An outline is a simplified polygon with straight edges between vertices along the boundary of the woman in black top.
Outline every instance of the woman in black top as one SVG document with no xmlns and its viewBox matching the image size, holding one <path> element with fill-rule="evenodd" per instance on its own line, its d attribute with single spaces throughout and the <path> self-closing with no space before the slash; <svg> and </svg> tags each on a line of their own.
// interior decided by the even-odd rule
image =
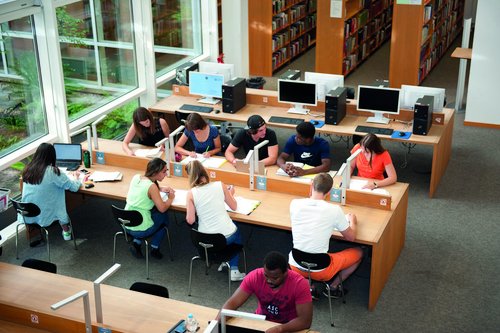
<svg viewBox="0 0 500 333">
<path fill-rule="evenodd" d="M 170 132 L 167 122 L 161 118 L 154 118 L 151 112 L 147 109 L 143 107 L 138 107 L 133 114 L 133 123 L 129 129 L 123 141 L 122 148 L 124 152 L 131 156 L 134 156 L 134 152 L 130 149 L 129 145 L 133 138 L 137 135 L 139 144 L 147 146 L 154 147 L 156 142 L 157 142 L 168 136 Z"/>
</svg>

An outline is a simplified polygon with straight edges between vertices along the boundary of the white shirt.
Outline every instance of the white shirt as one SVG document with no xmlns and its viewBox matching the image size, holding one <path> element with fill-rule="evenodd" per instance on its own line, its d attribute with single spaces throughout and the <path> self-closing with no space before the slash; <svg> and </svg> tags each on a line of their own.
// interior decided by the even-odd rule
<svg viewBox="0 0 500 333">
<path fill-rule="evenodd" d="M 198 217 L 198 231 L 205 233 L 221 233 L 227 238 L 233 234 L 236 230 L 236 226 L 231 219 L 228 214 L 225 207 L 224 194 L 221 181 L 212 182 L 205 185 L 192 188 L 193 201 Z"/>
<path fill-rule="evenodd" d="M 299 250 L 310 253 L 327 253 L 329 248 L 329 241 L 334 230 L 344 231 L 350 226 L 348 221 L 342 210 L 339 206 L 320 200 L 307 198 L 303 199 L 293 199 L 290 205 L 290 213 L 293 241 L 293 247 Z M 301 266 L 295 262 L 290 251 L 289 259 L 289 263 L 296 267 Z"/>
</svg>

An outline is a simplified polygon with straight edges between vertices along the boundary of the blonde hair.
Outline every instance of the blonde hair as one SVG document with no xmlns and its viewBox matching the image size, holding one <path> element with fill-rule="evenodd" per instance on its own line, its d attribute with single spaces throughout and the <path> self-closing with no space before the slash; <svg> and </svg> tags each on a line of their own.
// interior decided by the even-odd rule
<svg viewBox="0 0 500 333">
<path fill-rule="evenodd" d="M 191 189 L 192 188 L 197 186 L 201 186 L 209 183 L 209 177 L 207 172 L 203 165 L 202 165 L 200 161 L 196 160 L 195 160 L 188 163 L 185 168 L 188 175 L 188 181 Z"/>
</svg>

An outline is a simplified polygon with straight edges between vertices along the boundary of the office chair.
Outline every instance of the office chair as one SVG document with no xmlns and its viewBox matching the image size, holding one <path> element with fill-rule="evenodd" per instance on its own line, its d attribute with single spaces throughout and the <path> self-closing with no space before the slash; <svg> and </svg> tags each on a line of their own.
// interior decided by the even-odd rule
<svg viewBox="0 0 500 333">
<path fill-rule="evenodd" d="M 116 221 L 120 227 L 120 231 L 116 232 L 114 236 L 113 249 L 113 263 L 116 263 L 116 240 L 118 235 L 123 235 L 126 242 L 130 245 L 134 238 L 128 233 L 128 229 L 125 227 L 134 227 L 140 225 L 142 222 L 142 215 L 138 211 L 132 210 L 125 210 L 112 205 L 112 211 Z M 150 248 L 149 244 L 149 240 L 154 234 L 144 238 L 138 238 L 146 244 L 146 265 L 147 279 L 149 279 L 149 252 Z M 168 227 L 164 227 L 166 233 L 169 249 L 170 257 L 173 262 L 173 256 Z M 159 231 L 159 228 L 155 233 Z"/>
<path fill-rule="evenodd" d="M 160 285 L 143 282 L 136 282 L 131 285 L 130 290 L 139 292 L 156 296 L 160 297 L 169 298 L 169 292 L 167 288 L 163 286 Z"/>
<path fill-rule="evenodd" d="M 56 264 L 49 262 L 41 260 L 35 259 L 29 258 L 31 259 L 26 259 L 22 264 L 23 267 L 25 267 L 56 274 L 57 272 L 57 268 Z"/>
<path fill-rule="evenodd" d="M 317 254 L 309 253 L 293 248 L 292 251 L 292 255 L 295 261 L 302 267 L 307 269 L 308 278 L 310 287 L 312 292 L 312 285 L 313 281 L 320 282 L 324 284 L 327 291 L 329 303 L 330 317 L 331 326 L 334 327 L 333 315 L 331 299 L 331 293 L 330 284 L 334 277 L 328 281 L 321 281 L 315 280 L 311 278 L 311 269 L 320 270 L 325 268 L 329 266 L 331 261 L 331 257 L 326 253 L 321 253 Z M 342 279 L 340 275 L 340 283 L 342 294 L 343 303 L 345 303 L 345 295 L 343 291 Z"/>
<path fill-rule="evenodd" d="M 178 110 L 174 111 L 175 117 L 179 125 L 185 125 L 186 120 L 188 116 L 191 113 L 187 112 L 176 111 Z"/>
<path fill-rule="evenodd" d="M 19 222 L 16 226 L 16 237 L 15 241 L 16 247 L 16 259 L 19 259 L 18 252 L 18 236 L 19 228 L 22 224 L 26 224 L 25 217 L 34 217 L 38 216 L 41 212 L 40 208 L 35 204 L 22 202 L 11 199 L 11 203 L 18 214 L 22 216 L 22 222 Z M 52 223 L 46 227 L 39 226 L 43 231 L 45 235 L 47 251 L 48 255 L 48 260 L 50 263 L 50 246 L 48 228 L 56 221 L 52 221 Z M 75 250 L 77 250 L 77 247 L 74 233 L 74 229 L 72 225 L 71 220 L 68 221 L 70 226 Z"/>
<path fill-rule="evenodd" d="M 218 264 L 223 263 L 228 269 L 228 287 L 229 295 L 231 295 L 231 274 L 229 260 L 241 252 L 243 253 L 244 263 L 244 268 L 246 273 L 246 257 L 243 245 L 237 244 L 227 244 L 225 236 L 221 234 L 209 234 L 200 232 L 192 227 L 190 232 L 193 245 L 197 248 L 199 254 L 191 258 L 190 266 L 188 296 L 191 296 L 191 287 L 193 262 L 198 259 L 205 260 L 205 275 L 208 275 L 208 269 L 214 263 Z"/>
</svg>

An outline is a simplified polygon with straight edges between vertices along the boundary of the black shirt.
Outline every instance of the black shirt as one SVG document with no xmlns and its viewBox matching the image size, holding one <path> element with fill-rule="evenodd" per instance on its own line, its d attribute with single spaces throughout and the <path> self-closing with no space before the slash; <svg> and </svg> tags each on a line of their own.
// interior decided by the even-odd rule
<svg viewBox="0 0 500 333">
<path fill-rule="evenodd" d="M 152 135 L 148 129 L 144 132 L 145 136 L 143 139 L 139 138 L 139 144 L 141 144 L 147 146 L 154 147 L 156 143 L 165 138 L 165 136 L 161 127 L 160 120 L 161 119 L 157 118 L 155 120 L 155 131 Z"/>
<path fill-rule="evenodd" d="M 243 147 L 246 154 L 251 150 L 258 144 L 265 140 L 269 140 L 269 143 L 260 149 L 259 150 L 259 161 L 269 157 L 267 148 L 273 146 L 278 145 L 277 138 L 275 133 L 272 129 L 266 128 L 266 134 L 264 138 L 258 140 L 257 142 L 253 140 L 250 134 L 244 129 L 239 130 L 236 134 L 231 143 L 231 144 L 237 148 Z"/>
</svg>

